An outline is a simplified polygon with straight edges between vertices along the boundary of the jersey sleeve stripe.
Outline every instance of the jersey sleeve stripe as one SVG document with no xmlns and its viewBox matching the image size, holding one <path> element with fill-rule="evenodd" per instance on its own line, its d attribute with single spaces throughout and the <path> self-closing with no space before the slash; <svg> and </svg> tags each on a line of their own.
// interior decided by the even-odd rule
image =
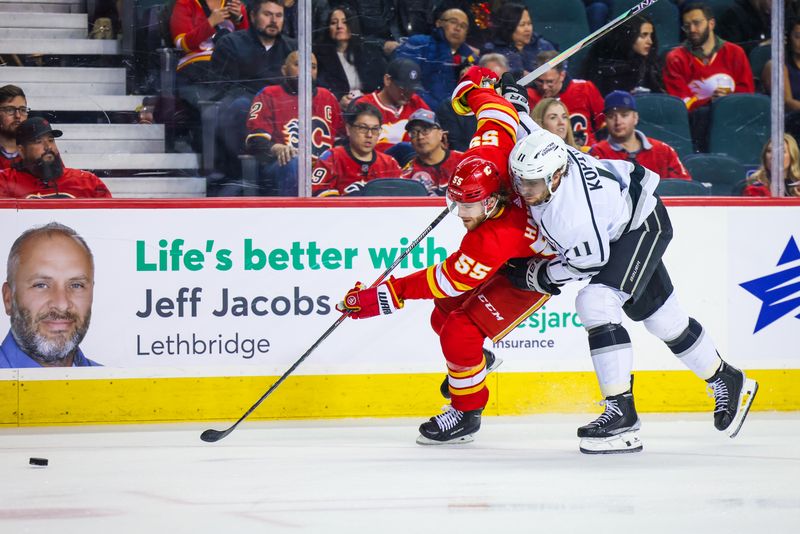
<svg viewBox="0 0 800 534">
<path fill-rule="evenodd" d="M 246 142 L 252 139 L 253 138 L 265 138 L 266 140 L 271 141 L 273 137 L 269 134 L 265 132 L 256 132 L 258 133 L 253 133 L 249 134 L 246 138 Z"/>
<path fill-rule="evenodd" d="M 457 289 L 445 270 L 444 263 L 440 263 L 435 266 L 434 270 L 435 274 L 433 282 L 443 295 L 441 296 L 447 296 L 454 297 L 459 295 L 471 288 L 465 289 Z"/>
<path fill-rule="evenodd" d="M 444 298 L 448 296 L 441 291 L 436 281 L 436 269 L 438 265 L 432 266 L 426 269 L 426 279 L 428 283 L 429 288 L 435 299 L 436 298 Z"/>
</svg>

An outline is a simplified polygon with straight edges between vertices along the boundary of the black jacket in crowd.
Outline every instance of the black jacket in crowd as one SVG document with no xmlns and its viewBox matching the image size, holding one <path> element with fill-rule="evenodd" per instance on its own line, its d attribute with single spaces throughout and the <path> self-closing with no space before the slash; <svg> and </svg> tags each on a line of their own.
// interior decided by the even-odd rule
<svg viewBox="0 0 800 534">
<path fill-rule="evenodd" d="M 335 45 L 321 44 L 314 44 L 313 51 L 316 56 L 318 65 L 318 76 L 317 81 L 319 85 L 328 89 L 335 95 L 337 99 L 341 99 L 350 90 L 347 78 L 336 51 Z M 367 94 L 383 87 L 383 77 L 386 72 L 387 64 L 383 51 L 375 45 L 364 43 L 361 48 L 361 52 L 354 57 L 354 63 L 363 87 L 362 92 Z"/>
</svg>

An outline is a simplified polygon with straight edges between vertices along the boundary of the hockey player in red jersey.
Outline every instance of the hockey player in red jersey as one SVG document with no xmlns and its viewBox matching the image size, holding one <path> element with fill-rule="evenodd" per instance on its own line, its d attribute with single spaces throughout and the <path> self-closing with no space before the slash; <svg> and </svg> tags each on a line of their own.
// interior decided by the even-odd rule
<svg viewBox="0 0 800 534">
<path fill-rule="evenodd" d="M 482 410 L 487 405 L 489 393 L 485 383 L 487 364 L 482 348 L 485 339 L 499 340 L 545 303 L 548 296 L 514 289 L 504 276 L 494 276 L 507 260 L 529 254 L 549 257 L 550 249 L 528 217 L 518 197 L 512 195 L 507 168 L 507 157 L 514 144 L 519 119 L 515 108 L 491 88 L 482 88 L 485 79 L 497 81 L 496 73 L 480 67 L 471 67 L 454 91 L 453 106 L 458 113 L 467 113 L 476 110 L 478 129 L 465 156 L 450 179 L 446 196 L 453 202 L 467 231 L 458 250 L 441 263 L 401 278 L 391 278 L 377 286 L 366 288 L 360 284 L 347 293 L 339 309 L 357 320 L 392 313 L 403 307 L 404 299 L 435 299 L 430 323 L 439 337 L 443 353 L 447 362 L 449 389 L 453 404 L 448 410 L 421 425 L 418 444 L 462 443 L 472 441 L 472 435 L 479 430 Z"/>
</svg>

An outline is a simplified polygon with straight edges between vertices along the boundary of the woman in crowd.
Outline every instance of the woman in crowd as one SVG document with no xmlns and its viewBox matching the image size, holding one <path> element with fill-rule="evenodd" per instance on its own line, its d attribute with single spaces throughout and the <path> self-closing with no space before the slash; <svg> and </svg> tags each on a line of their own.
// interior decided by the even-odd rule
<svg viewBox="0 0 800 534">
<path fill-rule="evenodd" d="M 784 108 L 786 115 L 786 131 L 796 136 L 800 134 L 800 20 L 795 20 L 790 24 L 786 40 L 784 75 Z M 772 82 L 771 78 L 772 68 L 772 61 L 768 60 L 762 72 L 761 80 L 766 94 L 771 94 Z"/>
<path fill-rule="evenodd" d="M 536 57 L 540 52 L 555 49 L 554 45 L 534 32 L 533 23 L 530 12 L 526 6 L 518 3 L 508 3 L 501 6 L 492 16 L 493 34 L 492 41 L 486 44 L 482 50 L 482 54 L 493 53 L 500 53 L 508 59 L 509 69 L 517 79 L 535 69 L 538 65 Z"/>
<path fill-rule="evenodd" d="M 633 94 L 640 92 L 664 92 L 662 68 L 658 53 L 658 42 L 654 24 L 647 16 L 637 15 L 614 31 L 614 38 L 600 39 L 590 51 L 585 63 L 583 77 L 593 81 L 604 96 L 615 90 L 623 90 Z"/>
<path fill-rule="evenodd" d="M 582 150 L 584 149 L 575 143 L 568 110 L 563 102 L 556 98 L 549 97 L 543 99 L 535 106 L 531 112 L 531 116 L 538 125 L 563 139 L 565 143 L 577 149 Z"/>
<path fill-rule="evenodd" d="M 320 34 L 313 46 L 313 50 L 318 60 L 318 85 L 328 88 L 339 99 L 341 108 L 346 110 L 351 101 L 360 96 L 377 90 L 383 84 L 383 77 L 386 71 L 386 61 L 382 51 L 374 45 L 365 42 L 362 37 L 358 17 L 346 6 L 336 6 L 331 11 L 327 19 L 326 27 Z"/>
<path fill-rule="evenodd" d="M 784 144 L 783 173 L 785 184 L 785 196 L 800 197 L 800 149 L 795 139 L 790 134 L 784 134 Z M 771 143 L 768 141 L 762 150 L 760 168 L 748 178 L 747 183 L 742 193 L 743 196 L 771 196 L 771 160 L 772 156 Z"/>
</svg>

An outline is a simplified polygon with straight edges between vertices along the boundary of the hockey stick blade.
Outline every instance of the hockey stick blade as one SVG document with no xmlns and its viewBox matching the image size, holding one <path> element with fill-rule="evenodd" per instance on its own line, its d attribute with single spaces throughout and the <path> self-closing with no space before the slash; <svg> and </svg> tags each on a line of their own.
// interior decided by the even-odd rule
<svg viewBox="0 0 800 534">
<path fill-rule="evenodd" d="M 311 353 L 348 317 L 349 312 L 341 315 L 289 369 L 259 398 L 257 402 L 240 417 L 235 423 L 225 430 L 208 429 L 202 432 L 200 437 L 203 442 L 213 443 L 219 441 L 228 435 L 257 408 Z M 450 212 L 455 206 L 455 202 L 447 206 L 437 217 L 395 260 L 370 287 L 374 287 L 382 282 L 401 262 Z"/>
<path fill-rule="evenodd" d="M 608 23 L 594 32 L 585 37 L 550 60 L 541 65 L 532 72 L 519 79 L 517 83 L 522 86 L 526 86 L 548 71 L 569 58 L 582 49 L 590 45 L 603 36 L 628 20 L 648 7 L 654 4 L 658 0 L 643 0 L 638 4 L 630 8 Z"/>
</svg>

